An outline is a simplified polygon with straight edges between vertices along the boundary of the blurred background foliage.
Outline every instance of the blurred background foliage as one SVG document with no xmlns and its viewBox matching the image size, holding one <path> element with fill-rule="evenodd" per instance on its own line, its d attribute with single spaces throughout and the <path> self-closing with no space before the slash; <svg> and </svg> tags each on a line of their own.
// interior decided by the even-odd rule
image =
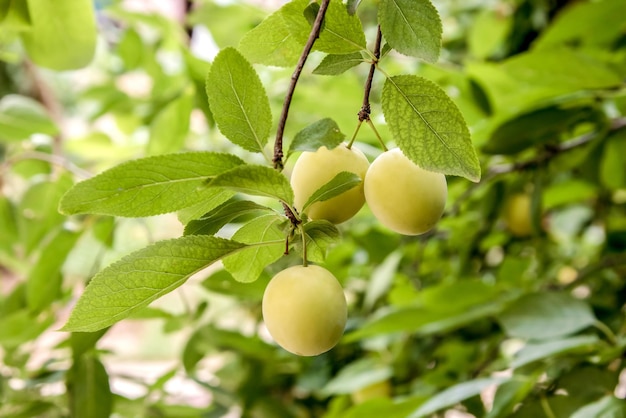
<svg viewBox="0 0 626 418">
<path fill-rule="evenodd" d="M 255 283 L 241 284 L 217 266 L 135 316 L 101 333 L 56 333 L 88 279 L 102 267 L 149 242 L 182 234 L 182 226 L 174 214 L 135 220 L 99 216 L 64 217 L 56 211 L 60 196 L 74 183 L 128 159 L 183 150 L 212 150 L 236 153 L 253 162 L 257 157 L 234 148 L 215 128 L 203 86 L 211 60 L 220 48 L 238 45 L 243 36 L 283 3 L 279 1 L 124 1 L 58 2 L 57 8 L 71 12 L 74 24 L 60 31 L 51 19 L 41 26 L 46 1 L 0 1 L 0 417 L 360 417 L 454 416 L 499 417 L 626 417 L 624 358 L 626 343 L 626 4 L 621 0 L 583 1 L 551 0 L 435 0 L 444 28 L 442 56 L 437 64 L 426 64 L 397 54 L 384 61 L 385 72 L 419 74 L 443 86 L 465 116 L 481 159 L 483 178 L 478 185 L 450 176 L 448 207 L 437 229 L 420 237 L 401 237 L 380 227 L 366 208 L 341 228 L 343 240 L 328 253 L 325 265 L 344 285 L 350 308 L 348 328 L 340 346 L 316 358 L 298 358 L 272 345 L 260 320 L 262 290 L 273 273 L 298 262 L 293 255 L 281 258 Z M 362 65 L 333 78 L 310 73 L 323 56 L 314 52 L 297 87 L 286 131 L 287 142 L 305 125 L 330 116 L 348 136 L 355 130 L 368 68 Z M 276 124 L 292 68 L 255 66 L 269 95 Z M 362 0 L 357 8 L 370 44 L 375 36 L 377 1 Z M 374 81 L 372 117 L 385 141 L 393 142 L 383 121 L 379 102 L 383 76 Z M 380 152 L 373 133 L 362 128 L 356 141 L 371 159 Z"/>
</svg>

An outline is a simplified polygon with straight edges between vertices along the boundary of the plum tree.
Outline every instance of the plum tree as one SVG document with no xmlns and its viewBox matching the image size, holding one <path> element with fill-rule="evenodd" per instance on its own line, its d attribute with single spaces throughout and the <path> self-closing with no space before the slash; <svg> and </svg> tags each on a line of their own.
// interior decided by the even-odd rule
<svg viewBox="0 0 626 418">
<path fill-rule="evenodd" d="M 342 287 L 332 273 L 318 265 L 289 267 L 275 275 L 269 283 L 263 295 L 262 306 L 263 317 L 268 330 L 276 342 L 289 352 L 303 356 L 313 356 L 326 352 L 336 345 L 342 335 L 347 319 L 347 306 Z"/>
<path fill-rule="evenodd" d="M 396 232 L 407 235 L 418 235 L 426 232 L 433 228 L 440 218 L 445 206 L 447 195 L 447 183 L 443 174 L 422 169 L 406 157 L 398 147 L 383 153 L 375 159 L 368 170 L 364 183 L 364 191 L 366 200 L 374 215 L 383 225 Z"/>
<path fill-rule="evenodd" d="M 533 229 L 531 215 L 531 199 L 529 195 L 525 193 L 517 193 L 510 196 L 507 200 L 504 210 L 504 219 L 510 232 L 517 237 L 526 237 L 531 235 Z"/>
<path fill-rule="evenodd" d="M 345 171 L 354 173 L 364 179 L 369 166 L 369 162 L 364 154 L 354 147 L 348 148 L 345 143 L 331 149 L 323 146 L 314 152 L 303 152 L 294 165 L 291 177 L 291 183 L 295 196 L 295 207 L 300 211 L 314 192 L 334 178 L 338 173 Z M 360 184 L 349 190 L 328 200 L 315 202 L 305 210 L 309 218 L 314 220 L 325 219 L 336 224 L 342 223 L 354 216 L 361 208 L 365 201 L 363 186 L 363 181 Z"/>
</svg>

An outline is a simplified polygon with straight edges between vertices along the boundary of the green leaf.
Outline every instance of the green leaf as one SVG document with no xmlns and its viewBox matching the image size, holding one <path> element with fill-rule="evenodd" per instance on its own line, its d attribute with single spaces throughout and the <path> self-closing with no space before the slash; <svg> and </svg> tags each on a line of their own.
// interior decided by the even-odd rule
<svg viewBox="0 0 626 418">
<path fill-rule="evenodd" d="M 251 195 L 275 198 L 284 202 L 289 205 L 293 205 L 294 194 L 289 182 L 285 176 L 279 172 L 267 166 L 253 165 L 242 165 L 224 173 L 216 177 L 209 185 L 215 187 L 223 187 L 228 188 L 234 191 Z"/>
<path fill-rule="evenodd" d="M 340 233 L 336 226 L 330 222 L 325 220 L 314 220 L 316 221 L 307 222 L 303 227 L 307 242 L 307 256 L 308 260 L 318 263 L 322 263 L 325 260 L 328 247 L 338 242 L 341 237 Z M 300 239 L 295 242 L 301 251 Z"/>
<path fill-rule="evenodd" d="M 17 95 L 6 95 L 0 101 L 0 141 L 19 141 L 27 139 L 33 134 L 38 133 L 54 136 L 58 133 L 58 129 L 49 116 L 45 108 L 38 102 L 28 97 Z"/>
<path fill-rule="evenodd" d="M 482 378 L 458 384 L 451 387 L 436 394 L 423 404 L 408 417 L 412 418 L 425 417 L 442 409 L 453 406 L 465 400 L 480 394 L 484 390 L 489 387 L 495 385 L 499 385 L 510 379 L 503 377 L 494 377 L 492 378 Z"/>
<path fill-rule="evenodd" d="M 31 311 L 38 312 L 46 308 L 57 299 L 60 293 L 62 282 L 61 269 L 69 253 L 73 248 L 81 234 L 77 232 L 61 229 L 45 246 L 41 251 L 37 262 L 31 270 L 28 278 L 26 292 L 28 306 Z"/>
<path fill-rule="evenodd" d="M 71 333 L 70 335 L 69 342 L 72 349 L 72 353 L 74 358 L 79 357 L 86 353 L 95 347 L 97 342 L 110 328 L 105 328 L 95 332 L 89 332 Z"/>
<path fill-rule="evenodd" d="M 390 367 L 381 363 L 380 360 L 368 357 L 364 357 L 349 364 L 340 370 L 341 371 L 322 388 L 321 392 L 326 396 L 341 394 L 350 394 L 373 384 L 384 381 L 392 377 L 393 371 Z"/>
<path fill-rule="evenodd" d="M 356 15 L 350 15 L 345 5 L 338 1 L 331 1 L 327 10 L 324 21 L 324 27 L 314 45 L 315 50 L 333 54 L 346 54 L 366 49 L 366 42 L 361 22 Z M 281 10 L 283 17 L 291 34 L 300 44 L 305 45 L 311 31 L 311 26 L 302 12 L 309 6 L 309 0 L 295 0 L 285 5 Z"/>
<path fill-rule="evenodd" d="M 353 15 L 355 14 L 357 9 L 361 2 L 361 0 L 348 0 L 347 3 L 348 14 Z"/>
<path fill-rule="evenodd" d="M 294 151 L 317 151 L 320 147 L 324 146 L 329 149 L 335 148 L 345 139 L 345 135 L 340 131 L 339 127 L 335 121 L 329 118 L 325 118 L 317 121 L 309 125 L 297 133 L 290 145 L 287 156 L 291 155 Z"/>
<path fill-rule="evenodd" d="M 20 31 L 29 30 L 31 26 L 31 20 L 27 1 L 13 0 L 0 1 L 0 23 L 5 31 Z"/>
<path fill-rule="evenodd" d="M 302 48 L 301 44 L 292 36 L 282 15 L 283 11 L 280 9 L 269 16 L 242 38 L 239 44 L 238 49 L 250 62 L 273 66 L 286 67 L 295 66 L 300 56 Z"/>
<path fill-rule="evenodd" d="M 505 121 L 493 131 L 488 141 L 482 149 L 484 153 L 508 155 L 518 153 L 532 147 L 555 142 L 564 134 L 573 131 L 577 124 L 590 123 L 602 117 L 601 111 L 592 105 L 563 107 L 556 105 L 527 112 Z"/>
<path fill-rule="evenodd" d="M 213 115 L 221 132 L 232 142 L 249 151 L 262 153 L 267 142 L 271 125 L 271 112 L 268 99 L 264 88 L 256 72 L 249 62 L 235 49 L 229 47 L 221 51 L 216 57 L 207 78 L 206 90 Z"/>
<path fill-rule="evenodd" d="M 498 314 L 503 308 L 503 301 L 496 300 L 492 303 L 486 303 L 469 308 L 464 311 L 456 311 L 431 310 L 420 307 L 406 307 L 391 311 L 369 322 L 345 337 L 346 341 L 355 341 L 365 338 L 399 332 L 409 332 L 421 335 L 429 335 L 451 331 L 473 323 L 478 320 Z"/>
<path fill-rule="evenodd" d="M 624 165 L 624 155 L 626 155 L 626 129 L 622 129 L 607 137 L 600 166 L 600 178 L 604 186 L 612 190 L 617 190 L 626 186 L 626 174 L 623 169 Z"/>
<path fill-rule="evenodd" d="M 18 239 L 18 232 L 17 228 L 15 208 L 11 201 L 6 197 L 0 194 L 0 230 L 3 231 L 3 238 L 0 242 L 0 252 L 4 251 L 9 254 L 14 254 L 14 247 Z"/>
<path fill-rule="evenodd" d="M 45 0 L 28 0 L 28 6 L 32 25 L 30 30 L 21 34 L 22 40 L 29 56 L 36 64 L 55 70 L 69 70 L 83 67 L 90 63 L 94 55 L 97 37 L 97 32 L 93 2 L 89 0 L 56 0 L 52 2 Z"/>
<path fill-rule="evenodd" d="M 8 349 L 16 348 L 23 344 L 36 338 L 50 326 L 52 325 L 54 318 L 49 315 L 41 315 L 35 316 L 26 309 L 22 309 L 0 317 L 0 345 Z"/>
<path fill-rule="evenodd" d="M 574 3 L 562 9 L 555 19 L 545 30 L 541 31 L 540 36 L 534 42 L 532 46 L 534 50 L 547 49 L 553 49 L 560 46 L 595 46 L 610 47 L 623 33 L 624 16 L 626 16 L 626 3 L 618 0 L 614 1 L 582 2 Z"/>
<path fill-rule="evenodd" d="M 94 213 L 107 215 L 136 217 L 149 216 L 175 211 L 215 197 L 220 192 L 206 186 L 209 179 L 244 163 L 241 159 L 232 155 L 209 152 L 194 152 L 156 156 L 128 161 L 112 168 L 92 178 L 76 184 L 61 200 L 60 209 L 64 214 Z"/>
<path fill-rule="evenodd" d="M 576 410 L 574 414 L 572 414 L 570 418 L 587 418 L 591 417 L 596 418 L 626 418 L 626 403 L 623 399 L 619 399 L 614 396 L 610 395 Z"/>
<path fill-rule="evenodd" d="M 345 192 L 355 187 L 361 183 L 361 178 L 354 173 L 345 171 L 339 173 L 328 182 L 313 193 L 302 207 L 302 212 L 305 212 L 309 206 L 316 202 L 328 200 Z"/>
<path fill-rule="evenodd" d="M 200 218 L 207 213 L 213 210 L 226 202 L 234 196 L 236 193 L 230 190 L 216 188 L 212 188 L 210 192 L 207 192 L 207 196 L 200 202 L 194 205 L 182 209 L 178 211 L 177 216 L 180 222 L 185 225 L 192 221 Z"/>
<path fill-rule="evenodd" d="M 467 38 L 468 48 L 472 56 L 479 59 L 485 59 L 498 53 L 502 47 L 510 33 L 513 22 L 512 16 L 491 8 L 485 8 L 479 12 L 469 30 Z"/>
<path fill-rule="evenodd" d="M 18 228 L 21 240 L 28 254 L 39 246 L 42 239 L 55 228 L 64 222 L 65 217 L 60 214 L 57 209 L 60 200 L 72 184 L 71 176 L 64 174 L 55 181 L 45 181 L 33 184 L 26 192 L 18 206 L 16 213 L 18 214 Z"/>
<path fill-rule="evenodd" d="M 593 324 L 596 320 L 595 316 L 587 303 L 563 293 L 537 293 L 524 296 L 513 303 L 498 318 L 507 335 L 519 338 L 540 340 L 545 339 L 551 339 L 575 333 Z"/>
<path fill-rule="evenodd" d="M 107 418 L 111 415 L 113 408 L 113 396 L 110 389 L 108 375 L 104 367 L 95 355 L 85 355 L 75 359 L 72 368 L 69 370 L 67 383 L 69 396 L 69 404 L 71 416 L 78 417 Z"/>
<path fill-rule="evenodd" d="M 533 388 L 535 381 L 529 378 L 521 378 L 518 376 L 514 376 L 511 380 L 502 384 L 497 388 L 493 401 L 493 407 L 485 417 L 486 418 L 501 418 L 510 417 L 515 407 L 526 398 Z"/>
<path fill-rule="evenodd" d="M 442 33 L 442 24 L 438 12 L 429 0 L 381 0 L 379 7 L 379 20 L 382 32 L 386 40 L 394 49 L 403 54 L 420 58 L 430 62 L 436 62 L 440 53 Z"/>
<path fill-rule="evenodd" d="M 92 278 L 79 300 L 62 330 L 73 332 L 93 332 L 111 325 L 121 320 L 183 284 L 190 276 L 220 259 L 245 247 L 244 244 L 211 236 L 193 235 L 170 240 L 158 242 L 135 252 L 107 267 Z"/>
<path fill-rule="evenodd" d="M 364 308 L 369 310 L 373 308 L 376 302 L 388 292 L 392 285 L 400 262 L 402 258 L 402 253 L 399 251 L 393 251 L 385 258 L 383 262 L 374 269 L 368 283 L 363 302 Z"/>
<path fill-rule="evenodd" d="M 583 335 L 564 339 L 544 341 L 537 343 L 532 343 L 528 344 L 518 352 L 517 351 L 509 366 L 513 368 L 519 368 L 535 361 L 549 358 L 552 359 L 558 355 L 566 353 L 575 352 L 589 353 L 595 347 L 599 340 L 596 335 Z"/>
<path fill-rule="evenodd" d="M 285 248 L 285 240 L 286 236 L 285 227 L 287 220 L 283 217 L 276 214 L 259 217 L 242 226 L 233 236 L 234 240 L 244 243 L 268 243 L 266 244 L 244 249 L 237 253 L 224 258 L 223 263 L 224 267 L 238 282 L 248 283 L 257 280 L 265 268 L 265 267 L 279 259 L 284 254 Z"/>
<path fill-rule="evenodd" d="M 194 102 L 193 89 L 186 89 L 180 96 L 169 103 L 159 112 L 153 120 L 150 126 L 150 138 L 147 149 L 147 155 L 156 155 L 177 152 L 183 148 L 189 131 L 190 117 Z"/>
<path fill-rule="evenodd" d="M 343 54 L 339 55 L 335 54 L 328 54 L 313 71 L 314 74 L 323 75 L 338 75 L 366 61 L 362 57 L 361 53 L 357 52 L 350 54 Z"/>
<path fill-rule="evenodd" d="M 262 274 L 256 281 L 248 283 L 244 283 L 237 281 L 227 270 L 220 270 L 210 276 L 202 282 L 202 286 L 209 291 L 226 295 L 230 297 L 236 297 L 245 300 L 250 300 L 260 302 L 262 298 L 265 289 L 271 278 L 268 274 Z"/>
<path fill-rule="evenodd" d="M 268 207 L 249 201 L 244 201 L 234 200 L 225 203 L 207 213 L 199 219 L 190 221 L 186 226 L 184 232 L 185 235 L 197 235 L 201 234 L 208 235 L 212 235 L 219 231 L 223 226 L 243 215 L 252 214 L 256 214 L 272 210 Z"/>
<path fill-rule="evenodd" d="M 432 82 L 417 76 L 403 75 L 387 78 L 382 93 L 382 109 L 393 137 L 404 154 L 410 159 L 424 169 L 451 175 L 459 175 L 477 183 L 480 178 L 480 166 L 476 152 L 471 142 L 469 131 L 460 111 L 442 89 Z"/>
</svg>

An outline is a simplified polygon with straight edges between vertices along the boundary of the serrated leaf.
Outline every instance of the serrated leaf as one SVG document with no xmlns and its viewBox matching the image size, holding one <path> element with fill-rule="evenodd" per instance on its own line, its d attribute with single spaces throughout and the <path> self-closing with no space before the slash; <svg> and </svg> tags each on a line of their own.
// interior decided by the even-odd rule
<svg viewBox="0 0 626 418">
<path fill-rule="evenodd" d="M 37 262 L 31 270 L 28 278 L 26 290 L 26 298 L 29 309 L 34 312 L 38 312 L 49 306 L 52 302 L 58 298 L 62 283 L 61 269 L 69 253 L 72 250 L 81 233 L 62 229 L 43 247 L 40 254 Z"/>
<path fill-rule="evenodd" d="M 328 117 L 315 122 L 309 125 L 297 133 L 290 145 L 287 156 L 291 155 L 294 151 L 317 151 L 320 147 L 324 146 L 329 149 L 332 149 L 339 145 L 344 140 L 345 136 L 340 130 L 336 122 Z"/>
<path fill-rule="evenodd" d="M 345 54 L 360 51 L 366 49 L 366 42 L 361 22 L 356 15 L 350 15 L 345 5 L 339 1 L 331 1 L 327 10 L 324 21 L 324 27 L 314 45 L 314 50 L 335 54 Z M 311 26 L 303 14 L 309 4 L 309 0 L 295 0 L 285 5 L 281 10 L 283 17 L 291 34 L 304 46 L 311 31 Z"/>
<path fill-rule="evenodd" d="M 345 171 L 337 174 L 336 176 L 313 193 L 302 207 L 302 212 L 305 212 L 309 206 L 316 202 L 328 200 L 345 192 L 357 186 L 362 181 L 360 177 L 354 173 Z"/>
<path fill-rule="evenodd" d="M 240 41 L 238 49 L 249 61 L 266 65 L 285 67 L 293 66 L 297 63 L 302 50 L 302 45 L 291 34 L 282 16 L 282 10 L 279 10 L 269 16 L 253 29 L 247 33 Z"/>
<path fill-rule="evenodd" d="M 235 155 L 209 152 L 196 152 L 157 156 L 128 161 L 112 168 L 92 178 L 77 184 L 64 195 L 59 206 L 61 212 L 66 214 L 93 213 L 108 215 L 133 217 L 150 216 L 179 210 L 199 203 L 206 199 L 210 199 L 221 192 L 207 187 L 207 181 L 213 177 L 244 163 Z"/>
<path fill-rule="evenodd" d="M 585 302 L 563 293 L 537 293 L 527 295 L 514 302 L 498 319 L 507 335 L 513 337 L 538 340 L 555 338 L 575 333 L 593 324 L 596 319 L 589 305 Z"/>
<path fill-rule="evenodd" d="M 192 221 L 200 218 L 207 213 L 213 210 L 226 202 L 234 196 L 235 192 L 226 189 L 212 188 L 212 192 L 207 192 L 207 197 L 197 204 L 184 208 L 177 212 L 177 216 L 180 222 L 185 225 Z"/>
<path fill-rule="evenodd" d="M 328 54 L 317 67 L 313 71 L 314 74 L 323 75 L 338 75 L 353 67 L 365 62 L 360 52 L 356 52 L 351 54 Z"/>
<path fill-rule="evenodd" d="M 379 7 L 379 20 L 382 32 L 386 40 L 394 49 L 403 54 L 423 59 L 429 62 L 436 62 L 439 56 L 443 29 L 440 17 L 436 9 L 429 0 L 381 0 Z"/>
<path fill-rule="evenodd" d="M 192 235 L 158 242 L 129 255 L 107 267 L 92 278 L 76 305 L 62 330 L 72 332 L 93 332 L 111 325 L 123 319 L 180 286 L 193 274 L 205 268 L 214 262 L 245 247 L 245 244 L 212 236 Z"/>
<path fill-rule="evenodd" d="M 56 70 L 65 70 L 76 69 L 86 66 L 92 59 L 95 52 L 97 36 L 96 22 L 93 2 L 89 0 L 57 0 L 53 2 L 46 0 L 28 0 L 28 6 L 31 22 L 30 30 L 21 33 L 23 43 L 30 58 L 38 65 Z"/>
<path fill-rule="evenodd" d="M 409 418 L 415 418 L 424 417 L 434 413 L 440 410 L 454 405 L 479 394 L 488 387 L 495 385 L 499 385 L 511 379 L 507 377 L 494 377 L 492 378 L 482 378 L 458 384 L 440 392 L 433 396 L 410 415 Z"/>
<path fill-rule="evenodd" d="M 234 191 L 251 195 L 275 198 L 293 206 L 294 194 L 289 182 L 285 176 L 279 172 L 269 167 L 257 165 L 244 165 L 226 172 L 216 177 L 210 184 L 210 186 L 228 188 Z"/>
<path fill-rule="evenodd" d="M 230 222 L 243 215 L 272 211 L 268 207 L 249 201 L 245 201 L 234 200 L 225 203 L 204 215 L 202 218 L 189 222 L 184 229 L 184 235 L 200 235 L 198 234 L 210 235 L 214 234 L 225 225 Z"/>
<path fill-rule="evenodd" d="M 0 140 L 9 141 L 18 141 L 28 139 L 32 134 L 39 133 L 52 136 L 58 134 L 58 129 L 52 121 L 47 113 L 46 109 L 38 102 L 28 97 L 17 95 L 6 95 L 0 101 Z"/>
<path fill-rule="evenodd" d="M 451 175 L 459 175 L 477 183 L 480 178 L 480 166 L 476 152 L 472 144 L 468 128 L 460 111 L 442 89 L 432 82 L 421 77 L 408 75 L 402 75 L 388 78 L 383 88 L 382 97 L 382 108 L 390 130 L 399 147 L 407 157 L 424 169 Z"/>
<path fill-rule="evenodd" d="M 235 48 L 224 48 L 216 57 L 207 76 L 206 90 L 212 112 L 220 131 L 232 142 L 249 151 L 262 153 L 267 142 L 271 125 L 271 112 L 268 99 L 264 88 L 257 74 L 251 64 Z"/>
<path fill-rule="evenodd" d="M 329 246 L 338 242 L 341 237 L 340 233 L 336 226 L 330 222 L 325 220 L 316 220 L 306 223 L 303 227 L 307 242 L 307 260 L 318 263 L 322 263 L 325 259 L 327 250 Z M 299 241 L 297 241 L 299 247 L 301 248 Z"/>
<path fill-rule="evenodd" d="M 284 226 L 287 221 L 283 216 L 273 215 L 266 215 L 255 219 L 244 225 L 233 235 L 233 239 L 243 243 L 274 242 L 271 244 L 244 249 L 236 254 L 231 255 L 225 258 L 223 262 L 225 269 L 232 274 L 234 278 L 240 282 L 246 283 L 255 281 L 261 274 L 265 267 L 279 259 L 284 253 L 284 243 L 285 237 Z"/>
</svg>

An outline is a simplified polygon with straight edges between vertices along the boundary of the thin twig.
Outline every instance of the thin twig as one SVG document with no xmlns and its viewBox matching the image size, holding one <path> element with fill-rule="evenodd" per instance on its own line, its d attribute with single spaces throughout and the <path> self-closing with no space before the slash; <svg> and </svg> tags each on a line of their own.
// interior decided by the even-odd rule
<svg viewBox="0 0 626 418">
<path fill-rule="evenodd" d="M 278 124 L 274 146 L 274 155 L 273 159 L 274 167 L 279 170 L 283 170 L 283 137 L 290 106 L 298 80 L 308 57 L 312 49 L 314 43 L 319 36 L 323 20 L 330 2 L 330 0 L 323 0 L 314 22 L 308 39 L 295 69 L 291 77 L 291 82 L 284 101 L 280 118 Z"/>
<path fill-rule="evenodd" d="M 358 114 L 359 120 L 361 122 L 366 121 L 370 119 L 371 110 L 370 101 L 370 96 L 375 70 L 376 70 L 381 51 L 382 33 L 379 24 L 377 31 L 377 35 L 375 43 L 374 52 L 374 58 L 371 64 L 367 80 L 365 85 L 364 92 L 363 103 L 361 109 Z"/>
</svg>

